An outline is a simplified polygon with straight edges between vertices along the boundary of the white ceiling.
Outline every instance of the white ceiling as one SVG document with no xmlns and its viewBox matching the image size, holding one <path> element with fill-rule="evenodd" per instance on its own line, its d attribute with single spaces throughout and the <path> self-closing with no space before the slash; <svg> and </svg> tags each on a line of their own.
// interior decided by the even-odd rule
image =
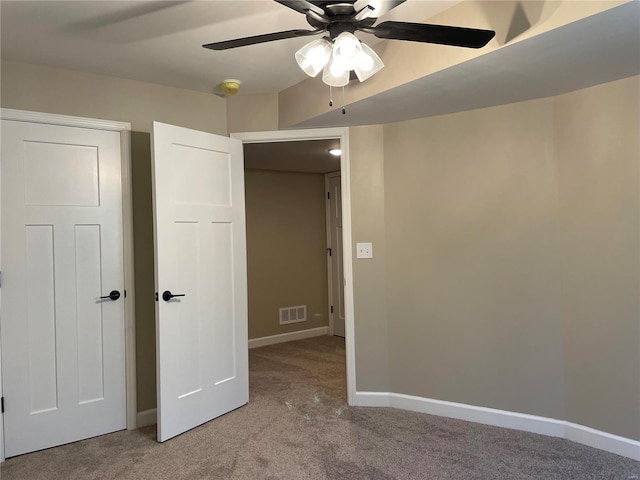
<svg viewBox="0 0 640 480">
<path fill-rule="evenodd" d="M 271 0 L 200 0 L 196 1 L 142 0 L 76 0 L 69 1 L 1 0 L 0 5 L 2 59 L 45 65 L 166 85 L 205 92 L 215 92 L 221 81 L 228 78 L 237 78 L 243 82 L 240 94 L 277 93 L 307 78 L 294 61 L 294 52 L 308 42 L 308 38 L 296 38 L 224 51 L 214 51 L 202 48 L 203 44 L 240 37 L 293 29 L 311 29 L 304 15 Z M 382 18 L 410 21 L 422 21 L 460 1 L 428 1 L 408 0 Z M 367 43 L 374 44 L 379 40 L 370 35 L 362 34 Z"/>
</svg>

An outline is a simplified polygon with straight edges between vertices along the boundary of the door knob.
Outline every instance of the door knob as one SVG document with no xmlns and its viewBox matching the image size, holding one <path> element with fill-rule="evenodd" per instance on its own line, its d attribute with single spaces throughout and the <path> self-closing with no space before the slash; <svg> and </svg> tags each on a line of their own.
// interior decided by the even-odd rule
<svg viewBox="0 0 640 480">
<path fill-rule="evenodd" d="M 107 296 L 101 296 L 100 299 L 109 299 L 113 301 L 115 301 L 119 299 L 120 297 L 120 292 L 116 290 L 112 290 Z"/>
<path fill-rule="evenodd" d="M 173 294 L 168 290 L 167 290 L 162 293 L 162 299 L 167 302 L 171 300 L 172 298 L 177 297 L 183 297 L 187 295 L 183 294 Z"/>
</svg>

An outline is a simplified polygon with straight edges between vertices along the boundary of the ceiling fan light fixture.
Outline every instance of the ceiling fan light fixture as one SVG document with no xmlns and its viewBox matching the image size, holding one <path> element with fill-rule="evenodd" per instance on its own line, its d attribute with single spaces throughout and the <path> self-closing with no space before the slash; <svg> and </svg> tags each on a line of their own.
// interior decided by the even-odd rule
<svg viewBox="0 0 640 480">
<path fill-rule="evenodd" d="M 355 68 L 358 56 L 362 50 L 361 42 L 355 35 L 349 32 L 341 32 L 334 40 L 332 55 L 333 59 L 341 65 L 347 71 L 352 70 Z"/>
<path fill-rule="evenodd" d="M 362 42 L 361 49 L 356 59 L 356 65 L 354 69 L 357 76 L 360 82 L 363 82 L 375 74 L 383 68 L 384 64 L 380 58 L 373 49 Z"/>
<path fill-rule="evenodd" d="M 344 66 L 336 56 L 332 54 L 328 64 L 324 67 L 323 76 L 322 78 L 324 83 L 332 87 L 342 87 L 347 85 L 349 81 L 349 69 L 344 68 Z"/>
<path fill-rule="evenodd" d="M 333 87 L 345 87 L 349 82 L 350 71 L 354 71 L 357 78 L 362 82 L 368 79 L 384 67 L 380 57 L 369 47 L 358 40 L 354 33 L 361 32 L 372 34 L 379 39 L 398 40 L 472 48 L 483 48 L 495 35 L 495 31 L 445 25 L 435 25 L 423 23 L 394 21 L 390 20 L 375 24 L 379 18 L 406 0 L 340 0 L 326 1 L 300 0 L 275 0 L 280 4 L 305 15 L 313 30 L 294 29 L 215 42 L 203 45 L 203 47 L 214 50 L 224 50 L 292 38 L 321 34 L 330 35 L 309 43 L 296 52 L 295 57 L 298 64 L 309 76 L 314 77 L 323 69 L 323 82 Z M 333 105 L 330 92 L 329 106 Z"/>
<path fill-rule="evenodd" d="M 295 53 L 295 58 L 297 63 L 304 72 L 311 77 L 315 77 L 325 66 L 329 60 L 332 50 L 332 42 L 326 38 L 322 38 L 311 42 L 304 46 Z"/>
</svg>

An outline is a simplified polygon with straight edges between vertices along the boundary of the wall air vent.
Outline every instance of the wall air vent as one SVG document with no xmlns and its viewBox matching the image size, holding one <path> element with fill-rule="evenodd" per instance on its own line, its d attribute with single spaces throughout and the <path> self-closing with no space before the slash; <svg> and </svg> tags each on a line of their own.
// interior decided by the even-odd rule
<svg viewBox="0 0 640 480">
<path fill-rule="evenodd" d="M 285 324 L 296 323 L 306 321 L 306 317 L 307 309 L 306 305 L 301 305 L 299 306 L 285 307 L 279 309 L 279 322 L 281 325 Z"/>
</svg>

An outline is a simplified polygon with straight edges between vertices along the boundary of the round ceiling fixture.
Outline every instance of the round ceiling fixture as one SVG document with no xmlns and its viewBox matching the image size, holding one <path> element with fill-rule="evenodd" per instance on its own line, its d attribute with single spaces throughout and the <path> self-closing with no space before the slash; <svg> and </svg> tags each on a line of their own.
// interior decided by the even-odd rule
<svg viewBox="0 0 640 480">
<path fill-rule="evenodd" d="M 235 95 L 239 90 L 242 83 L 240 80 L 234 79 L 227 79 L 221 82 L 220 89 L 225 93 L 231 95 Z"/>
</svg>

